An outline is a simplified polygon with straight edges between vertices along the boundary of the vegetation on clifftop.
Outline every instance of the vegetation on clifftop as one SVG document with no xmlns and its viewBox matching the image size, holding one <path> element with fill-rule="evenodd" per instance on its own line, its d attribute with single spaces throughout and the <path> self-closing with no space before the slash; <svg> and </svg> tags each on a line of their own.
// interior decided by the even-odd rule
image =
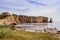
<svg viewBox="0 0 60 40">
<path fill-rule="evenodd" d="M 2 12 L 4 13 L 0 14 L 0 19 L 3 19 L 10 15 L 10 13 L 6 12 Z"/>
<path fill-rule="evenodd" d="M 0 19 L 3 19 L 7 17 L 9 15 L 0 15 Z"/>
</svg>

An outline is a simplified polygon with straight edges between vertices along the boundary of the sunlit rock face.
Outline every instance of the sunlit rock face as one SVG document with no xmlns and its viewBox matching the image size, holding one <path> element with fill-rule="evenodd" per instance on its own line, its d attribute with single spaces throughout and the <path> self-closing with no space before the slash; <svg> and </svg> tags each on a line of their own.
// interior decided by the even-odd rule
<svg viewBox="0 0 60 40">
<path fill-rule="evenodd" d="M 19 16 L 19 19 L 21 23 L 39 23 L 48 22 L 48 17 L 38 16 L 40 17 L 28 16 Z"/>
<path fill-rule="evenodd" d="M 15 24 L 24 23 L 47 23 L 48 21 L 48 17 L 38 16 L 39 17 L 31 16 L 27 16 L 21 15 L 11 14 L 13 15 L 8 14 L 10 15 L 3 19 L 0 19 L 0 24 L 3 24 L 7 25 L 15 23 Z"/>
</svg>

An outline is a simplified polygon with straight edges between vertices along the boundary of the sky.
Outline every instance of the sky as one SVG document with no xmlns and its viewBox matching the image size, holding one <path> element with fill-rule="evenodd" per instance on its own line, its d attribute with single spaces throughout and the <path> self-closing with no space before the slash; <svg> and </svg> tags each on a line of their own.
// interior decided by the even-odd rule
<svg viewBox="0 0 60 40">
<path fill-rule="evenodd" d="M 24 15 L 33 16 L 45 16 L 51 18 L 53 18 L 54 21 L 60 21 L 60 0 L 0 0 L 0 13 L 4 12 L 8 12 L 20 15 Z"/>
</svg>

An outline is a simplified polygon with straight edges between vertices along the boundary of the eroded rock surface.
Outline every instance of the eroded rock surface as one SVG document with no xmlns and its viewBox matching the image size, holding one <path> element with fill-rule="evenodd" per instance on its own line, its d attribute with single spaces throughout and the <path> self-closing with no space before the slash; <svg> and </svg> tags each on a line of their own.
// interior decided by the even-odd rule
<svg viewBox="0 0 60 40">
<path fill-rule="evenodd" d="M 33 16 L 29 16 L 19 15 L 13 14 L 11 15 L 10 15 L 7 17 L 3 19 L 0 19 L 0 24 L 8 25 L 11 24 L 16 23 L 14 24 L 23 23 L 41 23 L 48 22 L 48 17 L 40 16 L 37 17 Z"/>
</svg>

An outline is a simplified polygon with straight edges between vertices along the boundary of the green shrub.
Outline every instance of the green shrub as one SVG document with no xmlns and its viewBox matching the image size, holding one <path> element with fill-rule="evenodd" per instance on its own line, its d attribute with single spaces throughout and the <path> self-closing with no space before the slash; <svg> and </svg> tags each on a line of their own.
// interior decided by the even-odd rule
<svg viewBox="0 0 60 40">
<path fill-rule="evenodd" d="M 10 26 L 6 25 L 0 25 L 0 29 L 6 28 L 10 28 Z"/>
<path fill-rule="evenodd" d="M 0 38 L 11 37 L 12 36 L 11 31 L 11 30 L 4 28 L 2 29 L 0 29 Z"/>
<path fill-rule="evenodd" d="M 8 16 L 10 15 L 0 15 L 0 19 L 3 19 L 7 17 Z"/>
</svg>

